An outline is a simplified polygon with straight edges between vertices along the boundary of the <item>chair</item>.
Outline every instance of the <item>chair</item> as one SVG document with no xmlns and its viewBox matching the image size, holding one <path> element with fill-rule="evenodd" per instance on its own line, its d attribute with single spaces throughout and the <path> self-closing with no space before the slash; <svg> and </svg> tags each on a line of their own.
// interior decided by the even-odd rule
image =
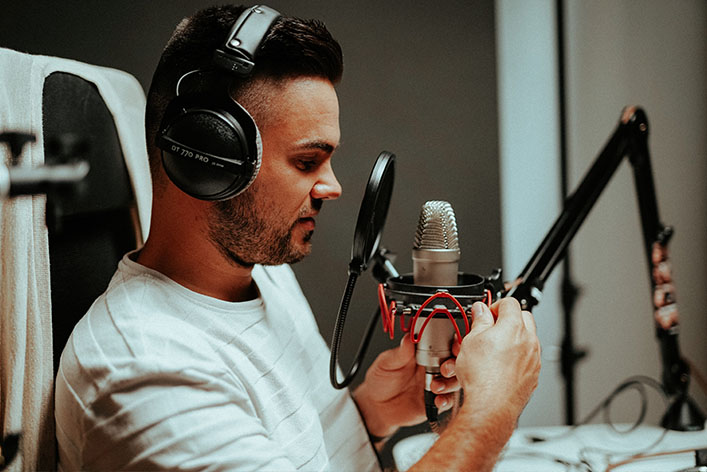
<svg viewBox="0 0 707 472">
<path fill-rule="evenodd" d="M 92 168 L 77 192 L 0 200 L 0 376 L 0 437 L 21 432 L 20 453 L 10 467 L 14 470 L 48 470 L 55 466 L 53 383 L 61 353 L 74 326 L 97 296 L 105 290 L 121 256 L 126 252 L 139 246 L 148 233 L 151 202 L 151 183 L 147 159 L 143 124 L 145 97 L 143 89 L 134 77 L 122 71 L 55 57 L 30 55 L 0 48 L 0 132 L 17 131 L 36 135 L 36 143 L 27 146 L 17 164 L 28 168 L 72 156 L 87 160 Z M 6 157 L 4 149 L 0 149 L 0 158 Z"/>
<path fill-rule="evenodd" d="M 54 373 L 56 374 L 61 353 L 75 325 L 94 301 L 106 288 L 123 254 L 137 247 L 142 238 L 137 218 L 136 204 L 117 131 L 111 115 L 95 85 L 78 76 L 63 72 L 54 72 L 45 79 L 42 108 L 44 136 L 57 138 L 65 137 L 88 140 L 85 153 L 78 155 L 82 159 L 88 161 L 91 169 L 78 190 L 69 194 L 58 193 L 48 195 L 47 210 L 49 237 Z M 49 162 L 53 152 L 51 140 L 45 138 L 44 149 Z M 59 153 L 73 154 L 71 150 L 63 149 Z"/>
</svg>

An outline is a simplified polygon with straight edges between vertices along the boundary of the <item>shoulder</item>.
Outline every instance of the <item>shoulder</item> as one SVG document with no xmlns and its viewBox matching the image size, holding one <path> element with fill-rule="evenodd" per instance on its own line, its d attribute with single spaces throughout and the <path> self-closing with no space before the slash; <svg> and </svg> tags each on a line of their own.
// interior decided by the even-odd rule
<svg viewBox="0 0 707 472">
<path fill-rule="evenodd" d="M 168 283 L 146 274 L 133 274 L 119 269 L 106 292 L 99 297 L 75 327 L 63 351 L 60 362 L 60 370 L 67 383 L 74 385 L 84 399 L 88 399 L 118 372 L 126 368 L 155 373 L 178 365 L 181 369 L 195 368 L 212 363 L 218 356 L 209 338 L 195 333 L 208 328 L 208 312 L 184 297 Z"/>
</svg>

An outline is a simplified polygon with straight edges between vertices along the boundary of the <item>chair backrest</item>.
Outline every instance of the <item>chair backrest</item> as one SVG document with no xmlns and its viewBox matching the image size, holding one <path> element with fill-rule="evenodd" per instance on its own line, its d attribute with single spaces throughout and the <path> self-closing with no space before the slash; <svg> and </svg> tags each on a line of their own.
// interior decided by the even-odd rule
<svg viewBox="0 0 707 472">
<path fill-rule="evenodd" d="M 78 190 L 69 194 L 53 194 L 48 197 L 47 216 L 49 239 L 52 314 L 53 325 L 54 369 L 56 373 L 61 353 L 76 323 L 86 312 L 92 303 L 106 288 L 122 254 L 137 247 L 141 237 L 133 191 L 113 118 L 95 85 L 78 76 L 62 72 L 54 72 L 45 79 L 43 94 L 43 130 L 45 138 L 45 157 L 48 162 L 55 158 L 56 152 L 49 144 L 61 138 L 87 143 L 86 149 L 77 156 L 89 162 L 90 171 Z"/>
</svg>

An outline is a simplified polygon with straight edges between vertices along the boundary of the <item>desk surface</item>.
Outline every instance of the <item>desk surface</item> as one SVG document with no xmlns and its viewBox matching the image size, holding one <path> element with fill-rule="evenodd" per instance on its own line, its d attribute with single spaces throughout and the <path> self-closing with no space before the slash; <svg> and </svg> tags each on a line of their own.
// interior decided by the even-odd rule
<svg viewBox="0 0 707 472">
<path fill-rule="evenodd" d="M 614 472 L 645 471 L 678 471 L 695 465 L 694 452 L 648 457 L 618 466 L 622 461 L 638 453 L 650 454 L 691 449 L 707 448 L 707 429 L 695 432 L 666 431 L 656 426 L 641 426 L 631 432 L 621 434 L 605 424 L 582 425 L 571 432 L 566 426 L 538 427 L 523 427 L 515 431 L 493 472 L 544 471 L 601 471 L 610 470 Z M 397 467 L 402 471 L 406 470 L 424 454 L 437 438 L 432 432 L 404 439 L 394 446 L 393 454 Z M 532 442 L 531 437 L 547 438 L 541 442 Z M 592 468 L 583 466 L 582 459 Z"/>
</svg>

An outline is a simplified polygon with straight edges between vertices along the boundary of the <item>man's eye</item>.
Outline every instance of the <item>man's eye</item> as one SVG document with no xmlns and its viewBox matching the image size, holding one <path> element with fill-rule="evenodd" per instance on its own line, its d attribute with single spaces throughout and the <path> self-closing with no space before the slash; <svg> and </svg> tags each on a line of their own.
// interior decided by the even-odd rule
<svg viewBox="0 0 707 472">
<path fill-rule="evenodd" d="M 297 167 L 299 170 L 306 171 L 312 170 L 316 165 L 316 161 L 307 159 L 299 159 L 297 162 Z"/>
</svg>

